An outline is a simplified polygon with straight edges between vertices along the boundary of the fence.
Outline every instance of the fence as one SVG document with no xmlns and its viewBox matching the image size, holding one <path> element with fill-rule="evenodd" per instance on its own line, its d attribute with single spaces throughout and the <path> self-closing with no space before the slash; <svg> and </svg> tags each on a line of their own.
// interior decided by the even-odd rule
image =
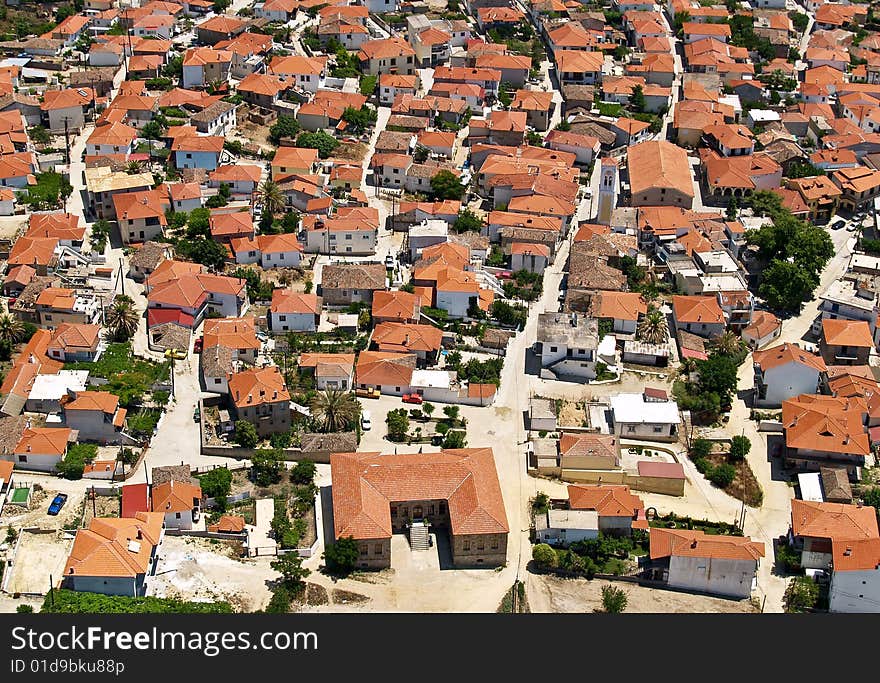
<svg viewBox="0 0 880 683">
<path fill-rule="evenodd" d="M 247 500 L 251 498 L 251 494 L 248 490 L 241 493 L 226 497 L 227 506 L 228 505 Z M 204 507 L 213 507 L 218 503 L 216 498 L 209 497 L 204 499 Z"/>
</svg>

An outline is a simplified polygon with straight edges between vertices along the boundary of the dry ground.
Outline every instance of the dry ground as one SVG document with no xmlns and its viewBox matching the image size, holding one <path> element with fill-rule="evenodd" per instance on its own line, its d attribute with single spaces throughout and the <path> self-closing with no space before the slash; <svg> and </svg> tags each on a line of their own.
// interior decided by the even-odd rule
<svg viewBox="0 0 880 683">
<path fill-rule="evenodd" d="M 758 611 L 749 601 L 729 600 L 702 595 L 644 587 L 628 582 L 616 581 L 612 584 L 624 590 L 628 598 L 628 603 L 625 611 L 629 613 L 753 613 Z M 532 612 L 570 613 L 577 612 L 591 612 L 602 607 L 601 588 L 610 582 L 604 580 L 564 579 L 550 576 L 530 574 L 526 581 L 528 602 Z"/>
<path fill-rule="evenodd" d="M 160 550 L 156 576 L 151 579 L 149 594 L 158 597 L 178 598 L 189 601 L 206 601 L 225 600 L 230 602 L 236 611 L 250 612 L 265 608 L 271 596 L 267 583 L 276 580 L 278 575 L 266 561 L 239 560 L 235 549 L 226 543 L 212 544 L 208 539 L 166 536 Z"/>
<path fill-rule="evenodd" d="M 583 403 L 579 401 L 564 400 L 560 409 L 557 421 L 558 425 L 563 426 L 573 426 L 578 427 L 582 426 L 587 418 L 587 414 L 583 407 Z"/>
<path fill-rule="evenodd" d="M 72 534 L 52 533 L 36 533 L 21 531 L 22 536 L 15 555 L 13 567 L 5 570 L 11 572 L 7 586 L 8 593 L 46 593 L 50 584 L 50 575 L 55 582 L 63 575 L 64 566 L 72 546 Z"/>
</svg>

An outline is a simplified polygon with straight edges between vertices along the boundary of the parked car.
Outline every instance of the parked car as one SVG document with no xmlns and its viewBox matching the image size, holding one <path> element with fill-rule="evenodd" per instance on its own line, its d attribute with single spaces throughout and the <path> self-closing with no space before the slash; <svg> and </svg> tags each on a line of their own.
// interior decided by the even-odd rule
<svg viewBox="0 0 880 683">
<path fill-rule="evenodd" d="M 419 404 L 423 404 L 423 398 L 419 395 L 414 393 L 412 394 L 405 394 L 402 398 L 403 403 Z"/>
<path fill-rule="evenodd" d="M 199 422 L 201 417 L 200 413 L 200 409 L 197 405 L 194 410 L 193 417 L 194 422 Z"/>
<path fill-rule="evenodd" d="M 393 254 L 390 253 L 386 255 L 384 263 L 386 268 L 394 268 L 396 264 L 396 260 Z"/>
<path fill-rule="evenodd" d="M 846 221 L 842 219 L 838 219 L 832 223 L 830 227 L 834 230 L 838 230 L 846 226 Z"/>
<path fill-rule="evenodd" d="M 200 337 L 195 340 L 193 350 L 194 354 L 198 354 L 202 353 L 203 349 L 204 337 Z"/>
<path fill-rule="evenodd" d="M 362 430 L 366 431 L 370 430 L 372 425 L 371 420 L 371 415 L 370 411 L 363 411 L 361 415 L 361 426 Z"/>
<path fill-rule="evenodd" d="M 381 395 L 379 391 L 372 387 L 365 389 L 355 389 L 355 395 L 360 398 L 365 398 L 378 399 Z"/>
<path fill-rule="evenodd" d="M 58 493 L 52 501 L 48 509 L 48 515 L 58 515 L 68 499 L 68 495 L 64 493 Z"/>
</svg>

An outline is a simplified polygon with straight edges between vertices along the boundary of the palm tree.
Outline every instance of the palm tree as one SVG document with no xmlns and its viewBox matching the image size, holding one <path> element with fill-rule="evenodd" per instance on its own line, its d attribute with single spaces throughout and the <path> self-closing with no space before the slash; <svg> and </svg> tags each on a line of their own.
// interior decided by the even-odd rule
<svg viewBox="0 0 880 683">
<path fill-rule="evenodd" d="M 721 354 L 729 356 L 736 356 L 744 350 L 745 342 L 731 331 L 726 331 L 714 337 L 710 343 L 713 350 Z"/>
<path fill-rule="evenodd" d="M 19 341 L 23 338 L 25 330 L 23 322 L 7 313 L 0 316 L 0 341 L 12 345 Z"/>
<path fill-rule="evenodd" d="M 119 341 L 126 341 L 134 336 L 138 328 L 140 315 L 134 307 L 134 302 L 129 296 L 121 295 L 115 298 L 111 307 L 106 311 L 105 322 L 110 331 L 113 338 Z"/>
<path fill-rule="evenodd" d="M 264 211 L 274 215 L 284 212 L 285 206 L 285 200 L 278 184 L 272 181 L 264 181 L 257 190 L 258 195 L 262 202 Z"/>
<path fill-rule="evenodd" d="M 650 307 L 637 329 L 639 339 L 647 343 L 654 344 L 663 344 L 667 341 L 668 331 L 667 323 L 664 315 L 658 308 Z"/>
<path fill-rule="evenodd" d="M 360 413 L 360 406 L 353 393 L 329 389 L 316 395 L 310 405 L 312 415 L 319 424 L 321 429 L 325 432 L 341 431 L 354 423 Z"/>
<path fill-rule="evenodd" d="M 126 165 L 126 173 L 131 175 L 132 174 L 136 174 L 142 172 L 144 168 L 142 162 L 138 161 L 129 161 Z"/>
</svg>

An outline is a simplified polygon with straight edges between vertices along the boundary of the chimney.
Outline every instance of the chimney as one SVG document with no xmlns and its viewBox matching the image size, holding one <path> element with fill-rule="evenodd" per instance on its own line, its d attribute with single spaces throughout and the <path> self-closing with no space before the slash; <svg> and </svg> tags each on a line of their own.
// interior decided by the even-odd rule
<svg viewBox="0 0 880 683">
<path fill-rule="evenodd" d="M 843 554 L 845 557 L 849 557 L 852 553 L 852 548 L 849 546 L 847 546 Z"/>
<path fill-rule="evenodd" d="M 136 536 L 137 539 L 139 540 L 143 538 L 143 534 L 141 529 L 139 528 L 138 528 Z"/>
<path fill-rule="evenodd" d="M 694 549 L 696 548 L 698 543 L 696 539 L 694 539 L 691 544 L 691 548 Z"/>
</svg>

